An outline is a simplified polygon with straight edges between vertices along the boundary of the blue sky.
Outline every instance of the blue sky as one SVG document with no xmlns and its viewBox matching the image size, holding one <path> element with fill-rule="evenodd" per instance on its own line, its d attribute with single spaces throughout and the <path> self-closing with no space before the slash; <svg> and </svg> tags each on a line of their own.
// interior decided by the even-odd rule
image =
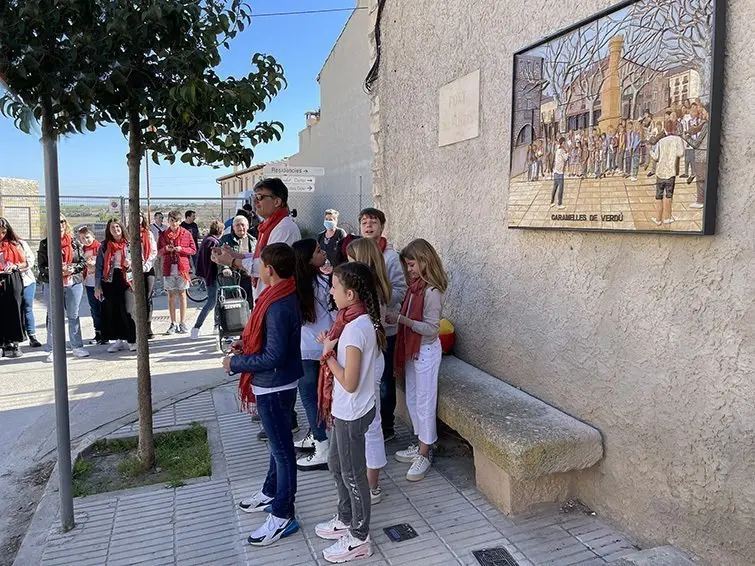
<svg viewBox="0 0 755 566">
<path fill-rule="evenodd" d="M 249 72 L 252 54 L 259 52 L 271 54 L 283 65 L 288 87 L 273 100 L 262 119 L 278 120 L 286 125 L 282 141 L 258 147 L 255 156 L 257 162 L 273 160 L 296 153 L 298 149 L 298 132 L 305 127 L 305 112 L 319 108 L 319 86 L 315 80 L 351 12 L 344 11 L 327 13 L 254 18 L 252 25 L 235 39 L 230 50 L 224 53 L 220 74 L 238 76 Z M 61 140 L 59 150 L 59 162 L 61 194 L 114 196 L 127 194 L 126 141 L 117 128 L 107 127 L 92 133 L 74 136 Z M 156 166 L 150 163 L 151 192 L 153 196 L 195 196 L 218 197 L 219 191 L 215 178 L 232 170 L 207 167 L 193 167 L 183 164 Z M 43 188 L 43 168 L 41 147 L 37 138 L 16 130 L 10 120 L 0 116 L 0 177 L 11 177 L 37 180 Z M 251 0 L 252 9 L 256 14 L 353 7 L 357 3 L 353 0 Z"/>
</svg>

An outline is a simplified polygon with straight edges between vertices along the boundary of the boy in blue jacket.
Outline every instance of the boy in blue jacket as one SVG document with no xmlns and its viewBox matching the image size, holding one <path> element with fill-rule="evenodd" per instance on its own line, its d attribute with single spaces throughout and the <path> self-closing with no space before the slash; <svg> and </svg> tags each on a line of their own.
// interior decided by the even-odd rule
<svg viewBox="0 0 755 566">
<path fill-rule="evenodd" d="M 267 287 L 260 295 L 241 339 L 232 344 L 231 355 L 225 358 L 223 365 L 228 373 L 241 373 L 239 389 L 243 409 L 255 402 L 265 432 L 269 438 L 270 462 L 266 479 L 262 489 L 251 497 L 240 502 L 239 507 L 246 512 L 269 512 L 264 524 L 249 536 L 248 541 L 251 545 L 266 546 L 297 531 L 299 527 L 294 515 L 294 503 L 297 484 L 296 459 L 290 420 L 295 403 L 298 381 L 303 375 L 300 346 L 301 316 L 293 278 L 295 259 L 293 249 L 283 242 L 266 246 L 261 255 L 260 276 Z"/>
</svg>

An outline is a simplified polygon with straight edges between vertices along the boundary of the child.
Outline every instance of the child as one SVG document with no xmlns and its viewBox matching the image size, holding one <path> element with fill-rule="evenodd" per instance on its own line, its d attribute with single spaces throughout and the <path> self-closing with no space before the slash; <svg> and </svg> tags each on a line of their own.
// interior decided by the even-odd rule
<svg viewBox="0 0 755 566">
<path fill-rule="evenodd" d="M 185 322 L 187 306 L 187 297 L 186 292 L 190 282 L 190 257 L 197 253 L 193 238 L 190 232 L 180 226 L 181 216 L 179 212 L 174 210 L 168 214 L 168 229 L 160 233 L 158 244 L 158 254 L 162 257 L 164 284 L 164 289 L 168 292 L 169 312 L 171 323 L 165 334 L 169 335 L 188 332 Z M 180 318 L 178 324 L 176 320 L 176 300 L 178 300 Z"/>
<path fill-rule="evenodd" d="M 84 284 L 94 328 L 95 332 L 95 336 L 93 342 L 99 345 L 105 345 L 109 341 L 103 339 L 102 335 L 101 312 L 101 301 L 95 297 L 95 268 L 100 242 L 96 240 L 93 233 L 89 227 L 83 226 L 78 231 L 78 238 L 83 248 L 86 264 L 84 275 Z"/>
<path fill-rule="evenodd" d="M 330 438 L 329 468 L 335 478 L 338 494 L 338 513 L 330 521 L 316 525 L 315 532 L 318 537 L 338 541 L 323 551 L 323 556 L 327 562 L 338 563 L 371 556 L 372 550 L 369 529 L 371 512 L 370 493 L 366 471 L 365 434 L 375 417 L 376 405 L 375 363 L 380 351 L 386 347 L 386 336 L 380 321 L 380 308 L 372 270 L 366 264 L 355 262 L 341 265 L 334 270 L 332 294 L 339 309 L 336 321 L 329 333 L 318 336 L 323 345 L 320 379 L 320 416 L 328 422 L 332 413 L 333 425 Z M 334 351 L 335 343 L 339 344 L 337 356 Z"/>
<path fill-rule="evenodd" d="M 298 382 L 303 374 L 300 345 L 301 319 L 293 276 L 295 260 L 293 250 L 286 243 L 269 244 L 262 253 L 259 273 L 265 285 L 241 338 L 232 344 L 232 355 L 224 358 L 223 367 L 230 373 L 242 373 L 239 383 L 239 392 L 244 410 L 255 402 L 269 441 L 270 461 L 266 479 L 262 489 L 250 498 L 238 503 L 244 512 L 270 512 L 265 523 L 248 537 L 249 544 L 256 546 L 267 546 L 297 531 L 299 526 L 295 516 L 294 503 L 297 486 L 294 443 L 290 425 L 290 415 L 295 402 Z"/>
<path fill-rule="evenodd" d="M 386 317 L 394 317 L 399 326 L 399 330 L 394 359 L 396 373 L 401 374 L 405 369 L 406 401 L 414 431 L 419 440 L 419 446 L 412 444 L 405 450 L 396 452 L 395 457 L 397 461 L 412 464 L 405 478 L 410 481 L 418 481 L 424 478 L 431 465 L 430 458 L 431 445 L 437 440 L 436 415 L 438 376 L 442 353 L 439 337 L 443 293 L 447 290 L 448 279 L 438 254 L 428 242 L 422 239 L 416 239 L 408 244 L 401 255 L 410 285 L 399 316 L 389 313 Z"/>
<path fill-rule="evenodd" d="M 387 463 L 381 415 L 380 391 L 382 376 L 384 372 L 385 360 L 381 352 L 376 363 L 376 387 L 377 391 L 376 404 L 376 415 L 366 434 L 366 455 L 367 473 L 370 490 L 371 502 L 374 506 L 382 500 L 382 492 L 379 482 L 379 472 Z M 350 262 L 357 261 L 365 263 L 371 267 L 376 280 L 378 296 L 380 303 L 381 316 L 385 317 L 386 307 L 391 298 L 392 288 L 383 256 L 376 241 L 368 238 L 363 238 L 352 241 L 347 247 L 347 257 Z"/>
<path fill-rule="evenodd" d="M 295 448 L 314 451 L 297 459 L 297 469 L 304 471 L 327 469 L 328 448 L 329 447 L 325 424 L 318 421 L 318 379 L 322 346 L 316 341 L 319 334 L 330 329 L 335 317 L 335 309 L 331 309 L 329 278 L 320 272 L 327 258 L 326 253 L 314 239 L 304 239 L 294 243 L 292 247 L 296 258 L 295 269 L 295 278 L 299 303 L 302 315 L 301 344 L 304 376 L 299 382 L 299 391 L 310 428 L 308 434 L 301 440 L 295 443 Z"/>
</svg>

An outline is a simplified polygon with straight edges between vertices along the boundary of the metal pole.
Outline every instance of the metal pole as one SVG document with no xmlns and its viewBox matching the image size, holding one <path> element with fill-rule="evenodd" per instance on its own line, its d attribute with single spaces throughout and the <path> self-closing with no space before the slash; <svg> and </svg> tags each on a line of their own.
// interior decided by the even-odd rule
<svg viewBox="0 0 755 566">
<path fill-rule="evenodd" d="M 361 211 L 363 207 L 362 197 L 363 183 L 363 178 L 361 174 L 359 177 L 359 209 L 361 213 Z"/>
<path fill-rule="evenodd" d="M 58 460 L 61 526 L 64 531 L 69 531 L 75 527 L 72 491 L 72 475 L 66 353 L 64 296 L 61 263 L 60 213 L 57 140 L 44 135 L 43 145 L 45 176 L 47 219 L 47 230 L 50 303 L 48 309 L 52 342 Z"/>
<path fill-rule="evenodd" d="M 146 178 L 146 187 L 147 209 L 147 215 L 148 223 L 152 221 L 151 207 L 150 196 L 151 198 L 150 189 L 149 164 L 149 159 L 147 150 L 145 152 L 145 156 Z"/>
</svg>

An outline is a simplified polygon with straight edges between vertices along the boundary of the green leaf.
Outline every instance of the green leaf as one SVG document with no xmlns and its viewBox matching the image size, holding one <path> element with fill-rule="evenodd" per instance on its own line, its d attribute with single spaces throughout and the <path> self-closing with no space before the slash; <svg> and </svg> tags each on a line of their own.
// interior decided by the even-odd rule
<svg viewBox="0 0 755 566">
<path fill-rule="evenodd" d="M 91 116 L 87 116 L 86 121 L 86 127 L 89 131 L 94 132 L 96 129 L 96 124 L 94 118 Z"/>
</svg>

